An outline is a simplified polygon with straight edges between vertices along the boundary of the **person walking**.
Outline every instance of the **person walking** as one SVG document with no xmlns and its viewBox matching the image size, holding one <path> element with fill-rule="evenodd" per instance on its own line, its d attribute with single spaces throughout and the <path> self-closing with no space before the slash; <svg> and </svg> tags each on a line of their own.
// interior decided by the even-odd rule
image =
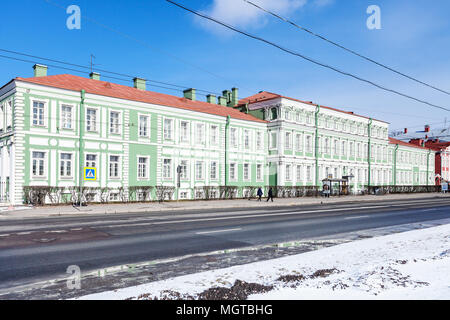
<svg viewBox="0 0 450 320">
<path fill-rule="evenodd" d="M 269 200 L 270 198 L 273 203 L 273 192 L 272 188 L 269 188 L 268 195 L 267 203 Z"/>
<path fill-rule="evenodd" d="M 262 198 L 261 200 L 263 193 L 263 192 L 260 186 L 257 191 L 258 201 L 259 201 L 261 202 Z"/>
</svg>

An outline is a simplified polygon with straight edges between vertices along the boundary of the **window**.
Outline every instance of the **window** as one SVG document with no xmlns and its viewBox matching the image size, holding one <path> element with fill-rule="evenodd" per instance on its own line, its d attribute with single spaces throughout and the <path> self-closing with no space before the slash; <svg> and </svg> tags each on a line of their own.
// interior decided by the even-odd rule
<svg viewBox="0 0 450 320">
<path fill-rule="evenodd" d="M 217 178 L 217 162 L 214 161 L 210 163 L 210 179 L 212 180 L 216 180 Z"/>
<path fill-rule="evenodd" d="M 250 165 L 247 163 L 246 162 L 243 166 L 243 174 L 244 180 L 250 180 L 250 174 L 249 169 Z"/>
<path fill-rule="evenodd" d="M 350 155 L 348 156 L 353 157 L 354 157 L 354 144 L 355 143 L 351 142 L 349 144 L 350 152 L 349 150 Z"/>
<path fill-rule="evenodd" d="M 312 181 L 312 177 L 311 166 L 307 166 L 306 171 L 306 177 L 308 182 L 311 182 Z"/>
<path fill-rule="evenodd" d="M 236 147 L 237 147 L 237 129 L 235 128 L 231 128 L 230 131 L 230 138 L 231 146 Z"/>
<path fill-rule="evenodd" d="M 38 126 L 43 126 L 45 125 L 44 118 L 44 111 L 45 111 L 43 102 L 39 102 L 35 101 L 33 103 L 33 125 Z"/>
<path fill-rule="evenodd" d="M 295 147 L 297 152 L 301 152 L 302 150 L 302 141 L 303 143 L 302 139 L 302 135 L 300 134 L 296 134 L 296 143 Z"/>
<path fill-rule="evenodd" d="M 45 152 L 32 152 L 32 170 L 33 176 L 37 177 L 41 177 L 45 176 Z"/>
<path fill-rule="evenodd" d="M 110 133 L 113 134 L 119 134 L 120 132 L 119 122 L 120 113 L 115 111 L 111 111 L 110 114 Z"/>
<path fill-rule="evenodd" d="M 291 141 L 291 134 L 290 132 L 286 132 L 285 137 L 285 149 L 290 149 L 292 148 Z"/>
<path fill-rule="evenodd" d="M 261 150 L 262 148 L 262 134 L 261 132 L 257 132 L 256 135 L 256 146 L 257 150 Z"/>
<path fill-rule="evenodd" d="M 211 145 L 218 145 L 218 126 L 214 125 L 213 124 L 210 128 L 211 132 L 210 133 L 210 141 Z"/>
<path fill-rule="evenodd" d="M 173 120 L 171 119 L 164 119 L 164 139 L 167 140 L 172 140 L 173 138 Z"/>
<path fill-rule="evenodd" d="M 205 140 L 205 125 L 203 124 L 198 123 L 196 126 L 196 143 L 199 144 L 204 144 Z"/>
<path fill-rule="evenodd" d="M 285 111 L 285 118 L 286 120 L 290 120 L 290 112 L 289 111 Z"/>
<path fill-rule="evenodd" d="M 331 152 L 330 147 L 331 147 L 329 138 L 325 138 L 325 154 L 330 154 Z"/>
<path fill-rule="evenodd" d="M 86 154 L 86 167 L 91 168 L 96 168 L 97 159 L 97 155 L 93 154 Z"/>
<path fill-rule="evenodd" d="M 271 135 L 271 148 L 273 149 L 277 148 L 277 134 L 276 132 L 272 132 Z"/>
<path fill-rule="evenodd" d="M 180 163 L 180 179 L 187 179 L 188 177 L 188 161 L 186 160 L 181 160 Z"/>
<path fill-rule="evenodd" d="M 64 105 L 62 105 L 61 108 L 61 118 L 62 128 L 65 129 L 72 129 L 72 106 Z"/>
<path fill-rule="evenodd" d="M 230 163 L 230 167 L 229 168 L 230 170 L 229 175 L 231 180 L 235 180 L 236 178 L 236 164 L 234 163 Z"/>
<path fill-rule="evenodd" d="M 111 155 L 109 159 L 109 177 L 112 178 L 119 178 L 119 156 L 113 156 Z"/>
<path fill-rule="evenodd" d="M 297 165 L 296 170 L 296 181 L 299 182 L 301 181 L 302 177 L 302 169 L 301 165 Z"/>
<path fill-rule="evenodd" d="M 86 130 L 92 132 L 93 132 L 97 131 L 96 116 L 97 110 L 95 109 L 89 108 L 87 109 L 86 118 Z"/>
<path fill-rule="evenodd" d="M 246 149 L 250 149 L 250 134 L 248 130 L 244 130 L 244 148 Z"/>
<path fill-rule="evenodd" d="M 183 142 L 188 142 L 189 140 L 189 122 L 185 121 L 181 121 L 180 124 L 180 141 Z"/>
<path fill-rule="evenodd" d="M 291 179 L 292 173 L 291 175 L 292 166 L 289 164 L 287 164 L 285 168 L 286 168 L 285 177 L 287 181 L 290 181 Z"/>
<path fill-rule="evenodd" d="M 6 103 L 6 126 L 7 130 L 10 130 L 12 125 L 12 102 L 11 100 Z"/>
<path fill-rule="evenodd" d="M 257 181 L 261 181 L 262 179 L 262 164 L 257 164 L 256 169 L 256 177 Z"/>
<path fill-rule="evenodd" d="M 310 136 L 306 136 L 306 150 L 308 153 L 312 153 L 312 137 Z"/>
<path fill-rule="evenodd" d="M 341 151 L 342 156 L 346 156 L 347 153 L 346 152 L 347 144 L 346 146 L 346 141 L 342 141 L 342 153 Z"/>
<path fill-rule="evenodd" d="M 339 156 L 339 142 L 338 140 L 334 140 L 334 154 L 335 156 Z"/>
<path fill-rule="evenodd" d="M 203 162 L 201 161 L 197 161 L 196 164 L 196 179 L 198 180 L 202 180 L 204 179 L 203 172 Z"/>
<path fill-rule="evenodd" d="M 150 127 L 149 123 L 150 118 L 149 116 L 141 115 L 139 117 L 139 136 L 142 137 L 149 137 L 149 127 Z"/>
<path fill-rule="evenodd" d="M 138 157 L 138 179 L 144 179 L 148 178 L 148 158 L 146 157 Z"/>
<path fill-rule="evenodd" d="M 170 179 L 172 175 L 171 172 L 172 163 L 171 159 L 163 159 L 163 178 L 168 179 Z"/>
<path fill-rule="evenodd" d="M 64 178 L 72 177 L 72 154 L 68 153 L 61 153 L 60 156 L 60 176 Z"/>
</svg>

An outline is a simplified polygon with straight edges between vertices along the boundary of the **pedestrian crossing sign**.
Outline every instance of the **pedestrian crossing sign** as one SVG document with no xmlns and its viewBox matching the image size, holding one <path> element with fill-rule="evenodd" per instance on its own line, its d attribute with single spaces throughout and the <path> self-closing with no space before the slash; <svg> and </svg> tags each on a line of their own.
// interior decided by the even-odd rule
<svg viewBox="0 0 450 320">
<path fill-rule="evenodd" d="M 84 180 L 87 181 L 93 181 L 97 180 L 97 172 L 96 168 L 90 168 L 86 167 L 84 171 Z"/>
</svg>

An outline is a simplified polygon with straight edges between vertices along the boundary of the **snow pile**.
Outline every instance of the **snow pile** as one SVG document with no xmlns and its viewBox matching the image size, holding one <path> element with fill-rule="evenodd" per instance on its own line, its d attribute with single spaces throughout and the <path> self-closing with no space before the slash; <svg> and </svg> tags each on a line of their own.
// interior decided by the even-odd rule
<svg viewBox="0 0 450 320">
<path fill-rule="evenodd" d="M 184 299 L 201 297 L 209 289 L 217 287 L 232 288 L 237 280 L 273 287 L 272 290 L 250 295 L 248 299 L 395 299 L 450 299 L 450 224 L 437 227 L 418 230 L 352 242 L 292 256 L 223 269 L 193 274 L 133 287 L 81 297 L 80 299 L 141 299 L 164 298 L 164 292 L 174 292 Z"/>
</svg>

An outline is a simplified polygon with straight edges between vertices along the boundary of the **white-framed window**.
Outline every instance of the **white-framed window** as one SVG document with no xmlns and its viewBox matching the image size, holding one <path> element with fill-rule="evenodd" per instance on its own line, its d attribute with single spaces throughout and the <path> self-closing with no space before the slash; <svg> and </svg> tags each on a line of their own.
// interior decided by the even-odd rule
<svg viewBox="0 0 450 320">
<path fill-rule="evenodd" d="M 45 103 L 40 101 L 33 101 L 33 125 L 36 126 L 45 126 Z"/>
<path fill-rule="evenodd" d="M 346 141 L 342 141 L 342 146 L 341 155 L 345 157 L 346 155 L 347 157 L 347 146 Z"/>
<path fill-rule="evenodd" d="M 354 142 L 350 142 L 349 145 L 349 149 L 350 149 L 349 151 L 350 155 L 348 156 L 353 157 L 354 157 Z"/>
<path fill-rule="evenodd" d="M 308 153 L 312 153 L 312 136 L 308 135 L 307 137 L 306 135 L 306 150 Z"/>
<path fill-rule="evenodd" d="M 61 123 L 62 129 L 66 129 L 69 130 L 73 129 L 73 107 L 74 106 L 62 104 L 64 105 L 61 105 Z"/>
<path fill-rule="evenodd" d="M 210 179 L 212 180 L 216 180 L 218 176 L 217 173 L 217 163 L 216 161 L 212 161 L 210 164 Z"/>
<path fill-rule="evenodd" d="M 285 111 L 285 120 L 290 120 L 290 112 L 289 111 Z"/>
<path fill-rule="evenodd" d="M 306 178 L 308 182 L 311 182 L 312 180 L 312 175 L 311 166 L 307 166 L 306 171 Z"/>
<path fill-rule="evenodd" d="M 146 115 L 139 115 L 139 137 L 148 138 L 150 135 L 150 116 Z"/>
<path fill-rule="evenodd" d="M 138 157 L 138 179 L 146 179 L 148 178 L 149 166 L 149 158 L 147 157 Z"/>
<path fill-rule="evenodd" d="M 297 165 L 296 168 L 296 181 L 299 182 L 302 180 L 302 167 L 301 165 Z"/>
<path fill-rule="evenodd" d="M 249 148 L 250 150 L 250 134 L 249 130 L 244 130 L 244 148 L 248 150 Z"/>
<path fill-rule="evenodd" d="M 12 119 L 13 115 L 12 108 L 12 100 L 10 100 L 6 102 L 6 111 L 5 109 L 6 115 L 5 114 L 6 122 L 6 128 L 7 130 L 11 130 L 12 124 Z"/>
<path fill-rule="evenodd" d="M 256 179 L 257 181 L 261 181 L 263 180 L 262 177 L 262 168 L 263 168 L 262 164 L 257 164 L 256 167 Z"/>
<path fill-rule="evenodd" d="M 195 166 L 195 170 L 196 180 L 202 180 L 204 179 L 203 168 L 203 161 L 196 161 Z"/>
<path fill-rule="evenodd" d="M 72 160 L 73 156 L 71 153 L 60 153 L 60 177 L 65 178 L 70 178 L 72 177 L 73 159 Z"/>
<path fill-rule="evenodd" d="M 173 140 L 173 119 L 170 119 L 166 118 L 165 117 L 163 126 L 164 138 L 166 140 Z"/>
<path fill-rule="evenodd" d="M 286 181 L 290 181 L 292 178 L 292 166 L 290 164 L 286 164 L 285 168 L 286 172 L 285 173 L 285 177 Z"/>
<path fill-rule="evenodd" d="M 86 154 L 86 158 L 85 167 L 92 168 L 97 168 L 97 155 L 95 154 Z"/>
<path fill-rule="evenodd" d="M 339 156 L 339 140 L 334 140 L 334 154 L 335 156 Z"/>
<path fill-rule="evenodd" d="M 286 132 L 285 135 L 285 149 L 292 149 L 291 136 L 292 136 L 291 132 Z"/>
<path fill-rule="evenodd" d="M 110 133 L 113 134 L 120 134 L 120 112 L 116 111 L 110 111 Z"/>
<path fill-rule="evenodd" d="M 114 179 L 115 177 L 116 179 L 120 177 L 120 170 L 119 172 L 120 164 L 120 157 L 116 155 L 110 155 L 109 158 L 109 177 Z"/>
<path fill-rule="evenodd" d="M 205 142 L 205 125 L 201 123 L 197 123 L 196 126 L 196 131 L 195 140 L 197 144 L 204 144 Z"/>
<path fill-rule="evenodd" d="M 46 164 L 46 152 L 38 151 L 32 151 L 32 173 L 33 177 L 44 177 L 46 174 L 46 168 L 45 170 Z"/>
<path fill-rule="evenodd" d="M 257 150 L 261 150 L 263 146 L 262 136 L 262 132 L 258 132 L 260 131 L 256 132 L 256 146 Z"/>
<path fill-rule="evenodd" d="M 214 146 L 218 145 L 219 138 L 218 127 L 217 125 L 211 125 L 210 128 L 210 144 Z"/>
<path fill-rule="evenodd" d="M 172 176 L 172 160 L 170 159 L 163 159 L 163 178 L 166 179 L 170 179 Z"/>
<path fill-rule="evenodd" d="M 271 139 L 270 143 L 271 149 L 276 149 L 277 147 L 277 133 L 275 132 L 271 132 L 271 136 L 270 134 Z"/>
<path fill-rule="evenodd" d="M 180 124 L 180 141 L 183 142 L 189 142 L 190 132 L 190 126 L 188 121 L 181 121 Z"/>
<path fill-rule="evenodd" d="M 236 180 L 236 163 L 230 163 L 229 166 L 229 174 L 230 180 Z"/>
<path fill-rule="evenodd" d="M 324 152 L 329 155 L 331 152 L 331 147 L 330 140 L 329 138 L 325 138 L 324 142 L 325 144 Z"/>
<path fill-rule="evenodd" d="M 186 180 L 187 178 L 188 180 L 188 161 L 186 160 L 181 160 L 179 165 L 180 167 L 180 179 Z"/>
<path fill-rule="evenodd" d="M 91 108 L 87 108 L 86 113 L 86 130 L 90 132 L 96 132 L 97 130 L 97 109 Z"/>
<path fill-rule="evenodd" d="M 235 128 L 230 128 L 230 142 L 232 147 L 237 147 L 237 129 Z"/>
<path fill-rule="evenodd" d="M 296 134 L 296 138 L 295 142 L 296 140 L 295 147 L 297 152 L 302 152 L 303 146 L 303 138 L 302 134 Z"/>
<path fill-rule="evenodd" d="M 250 180 L 250 164 L 246 163 L 244 163 L 243 166 L 243 179 L 246 180 Z"/>
</svg>

